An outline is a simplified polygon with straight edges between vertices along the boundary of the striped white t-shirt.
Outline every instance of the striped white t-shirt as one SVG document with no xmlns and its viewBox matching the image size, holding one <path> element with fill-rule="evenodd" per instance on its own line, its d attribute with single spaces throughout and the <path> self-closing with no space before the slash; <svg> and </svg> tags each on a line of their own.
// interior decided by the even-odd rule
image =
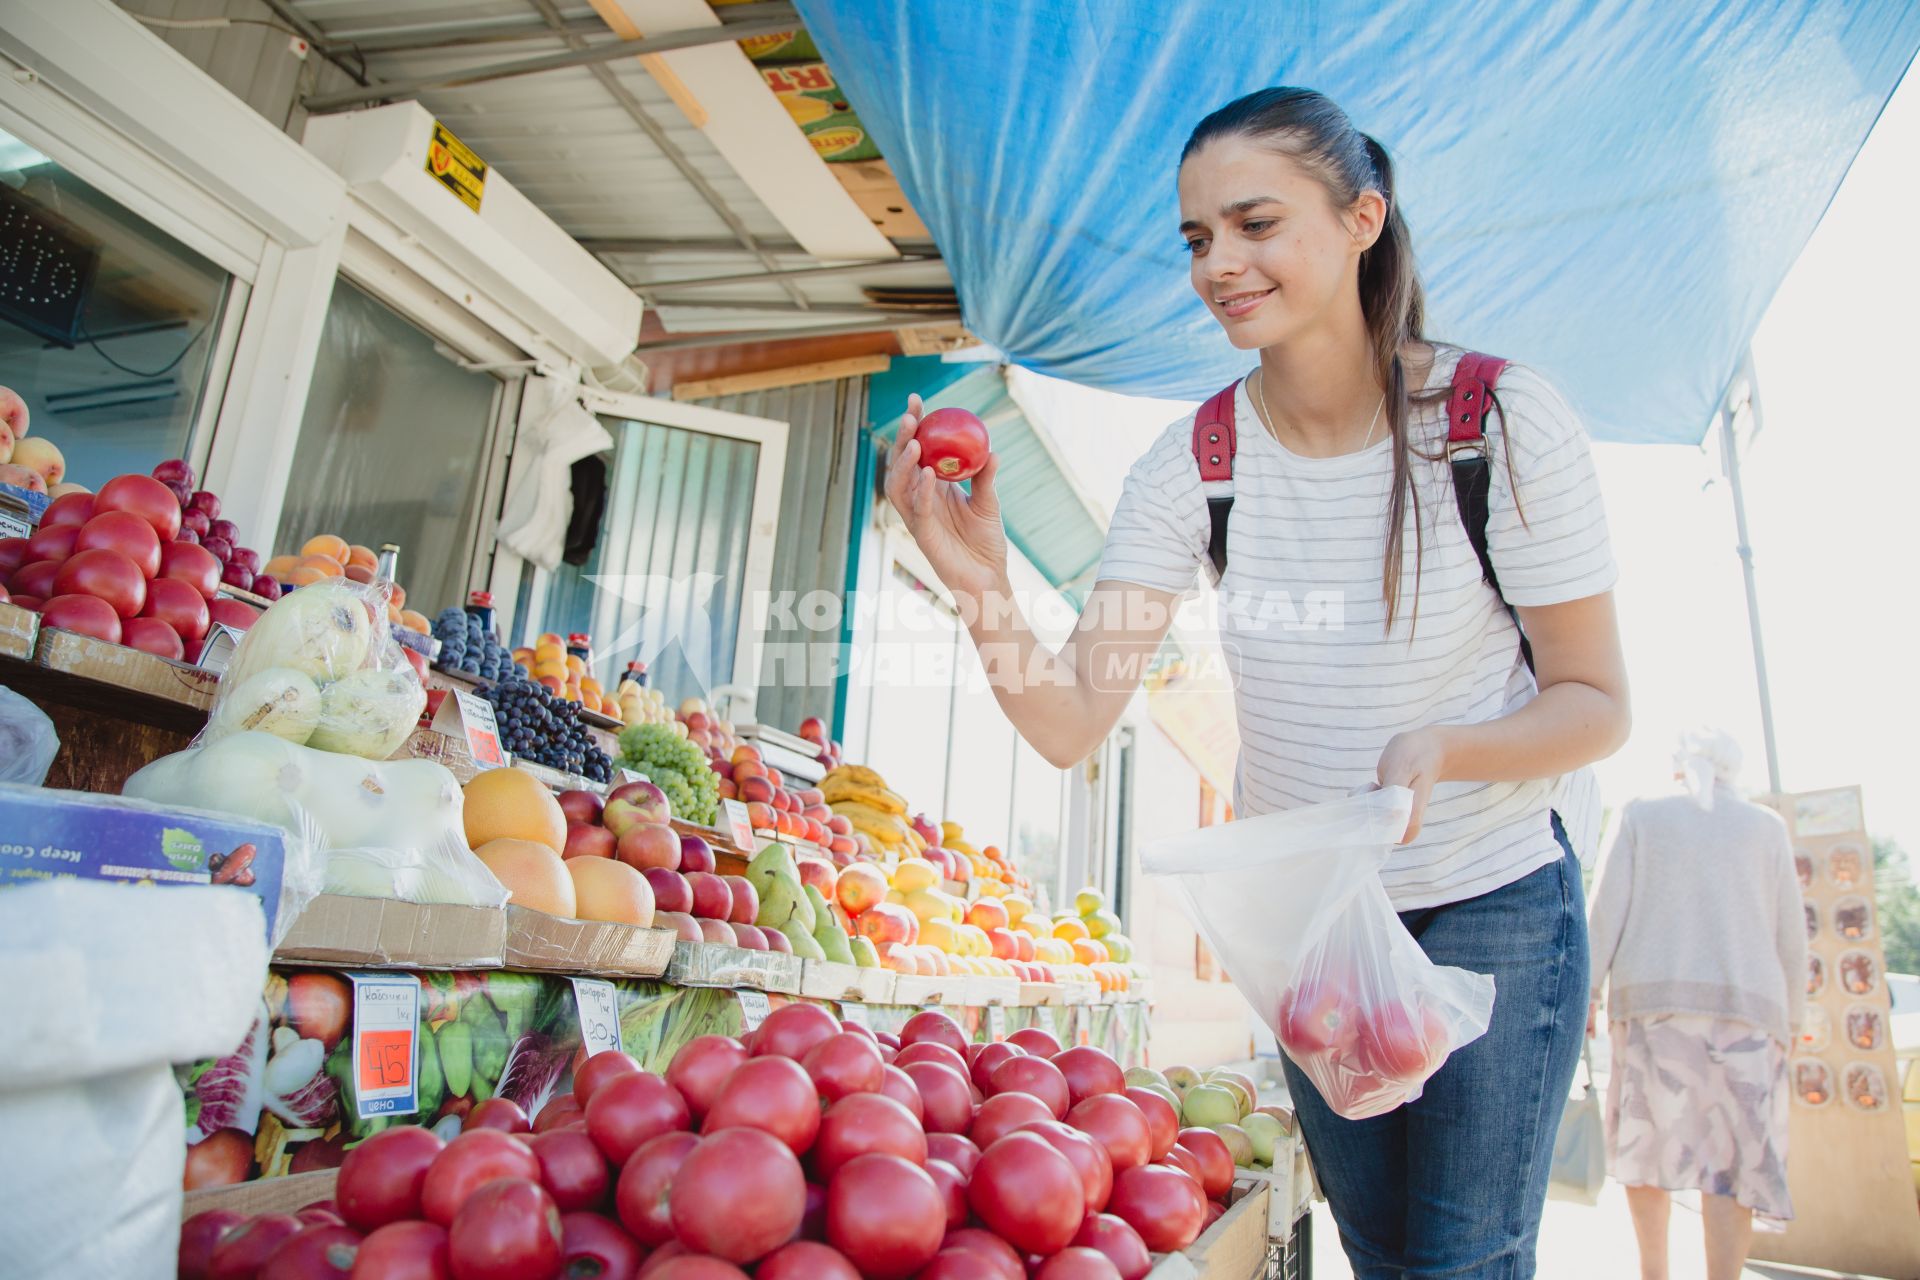
<svg viewBox="0 0 1920 1280">
<path fill-rule="evenodd" d="M 1421 538 L 1408 505 L 1399 609 L 1391 634 L 1386 633 L 1382 574 L 1392 470 L 1390 440 L 1339 458 L 1308 458 L 1287 451 L 1262 425 L 1242 381 L 1236 393 L 1237 451 L 1225 579 L 1218 584 L 1221 643 L 1235 688 L 1240 745 L 1235 810 L 1249 816 L 1339 799 L 1374 781 L 1380 754 L 1394 734 L 1424 725 L 1478 723 L 1504 716 L 1536 697 L 1537 687 L 1518 650 L 1518 630 L 1483 575 L 1458 513 L 1445 453 L 1445 396 L 1414 405 L 1408 433 L 1419 454 L 1412 461 Z M 1560 603 L 1606 592 L 1617 577 L 1586 433 L 1571 408 L 1537 372 L 1513 365 L 1502 376 L 1487 427 L 1492 472 L 1488 542 L 1503 592 L 1518 607 Z M 1516 783 L 1459 782 L 1436 785 L 1417 840 L 1394 851 L 1382 877 L 1397 910 L 1464 900 L 1512 882 L 1561 856 L 1549 824 L 1556 804 L 1571 830 L 1586 818 L 1563 810 L 1592 803 L 1591 787 L 1556 778 Z M 1170 427 L 1131 469 L 1111 524 L 1098 578 L 1187 594 L 1203 566 L 1211 580 L 1209 514 L 1192 446 L 1191 415 Z M 1445 391 L 1461 352 L 1440 347 L 1426 387 Z M 1511 433 L 1511 469 L 1500 434 Z"/>
</svg>

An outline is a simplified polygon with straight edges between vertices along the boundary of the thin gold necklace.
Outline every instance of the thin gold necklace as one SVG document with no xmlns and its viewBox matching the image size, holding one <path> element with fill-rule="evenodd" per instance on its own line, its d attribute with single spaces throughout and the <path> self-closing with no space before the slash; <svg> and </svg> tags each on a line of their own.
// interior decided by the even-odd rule
<svg viewBox="0 0 1920 1280">
<path fill-rule="evenodd" d="M 1259 384 L 1256 390 L 1259 405 L 1269 431 L 1274 433 L 1277 440 L 1277 431 L 1274 425 L 1275 421 L 1264 399 L 1264 367 L 1256 371 L 1259 376 Z M 1384 391 L 1368 426 L 1367 434 L 1359 451 L 1363 452 L 1369 447 L 1384 406 Z"/>
</svg>

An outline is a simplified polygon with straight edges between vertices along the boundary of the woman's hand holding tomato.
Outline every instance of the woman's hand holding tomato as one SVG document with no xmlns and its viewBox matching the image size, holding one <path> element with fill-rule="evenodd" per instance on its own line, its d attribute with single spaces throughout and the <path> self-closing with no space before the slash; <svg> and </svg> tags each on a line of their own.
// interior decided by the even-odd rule
<svg viewBox="0 0 1920 1280">
<path fill-rule="evenodd" d="M 902 516 L 916 542 L 943 583 L 952 592 L 978 597 L 1004 588 L 1007 577 L 1007 544 L 995 487 L 999 458 L 991 453 L 983 469 L 972 477 L 971 492 L 936 477 L 932 468 L 924 463 L 916 433 L 925 413 L 919 395 L 913 395 L 889 456 L 885 488 L 888 498 Z"/>
</svg>

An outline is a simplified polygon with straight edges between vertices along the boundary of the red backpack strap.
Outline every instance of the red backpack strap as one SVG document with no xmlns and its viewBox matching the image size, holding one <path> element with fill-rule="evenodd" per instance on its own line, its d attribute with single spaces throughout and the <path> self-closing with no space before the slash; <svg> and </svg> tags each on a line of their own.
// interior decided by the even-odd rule
<svg viewBox="0 0 1920 1280">
<path fill-rule="evenodd" d="M 1231 483 L 1237 443 L 1235 416 L 1236 381 L 1205 402 L 1195 416 L 1192 439 L 1192 448 L 1203 484 Z M 1218 578 L 1223 577 L 1226 568 L 1228 519 L 1234 500 L 1232 491 L 1207 494 L 1210 525 L 1208 555 Z"/>
<path fill-rule="evenodd" d="M 1196 414 L 1193 427 L 1192 448 L 1203 482 L 1231 481 L 1237 442 L 1235 422 L 1235 393 L 1238 386 L 1237 381 L 1208 399 Z"/>
<path fill-rule="evenodd" d="M 1486 415 L 1491 406 L 1498 381 L 1509 362 L 1501 358 L 1472 352 L 1462 354 L 1453 376 L 1449 401 L 1449 447 L 1477 442 L 1483 438 Z"/>
</svg>

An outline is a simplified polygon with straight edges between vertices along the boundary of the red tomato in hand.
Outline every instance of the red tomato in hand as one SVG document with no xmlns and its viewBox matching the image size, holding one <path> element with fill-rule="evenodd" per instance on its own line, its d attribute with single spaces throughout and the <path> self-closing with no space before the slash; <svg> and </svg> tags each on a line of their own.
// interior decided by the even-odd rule
<svg viewBox="0 0 1920 1280">
<path fill-rule="evenodd" d="M 1346 1053 L 1356 1045 L 1359 1030 L 1350 997 L 1344 985 L 1319 976 L 1312 976 L 1296 982 L 1280 999 L 1280 1039 L 1287 1049 L 1299 1057 L 1328 1052 Z"/>
<path fill-rule="evenodd" d="M 967 410 L 949 407 L 934 410 L 921 419 L 914 436 L 920 447 L 920 465 L 931 467 L 939 479 L 956 482 L 971 478 L 986 466 L 990 449 L 989 435 L 983 421 Z"/>
<path fill-rule="evenodd" d="M 535 1182 L 518 1178 L 502 1178 L 484 1184 L 468 1198 L 449 1227 L 448 1254 L 451 1269 L 460 1280 L 549 1280 L 560 1267 L 563 1235 L 560 1214 L 549 1194 Z"/>
</svg>

